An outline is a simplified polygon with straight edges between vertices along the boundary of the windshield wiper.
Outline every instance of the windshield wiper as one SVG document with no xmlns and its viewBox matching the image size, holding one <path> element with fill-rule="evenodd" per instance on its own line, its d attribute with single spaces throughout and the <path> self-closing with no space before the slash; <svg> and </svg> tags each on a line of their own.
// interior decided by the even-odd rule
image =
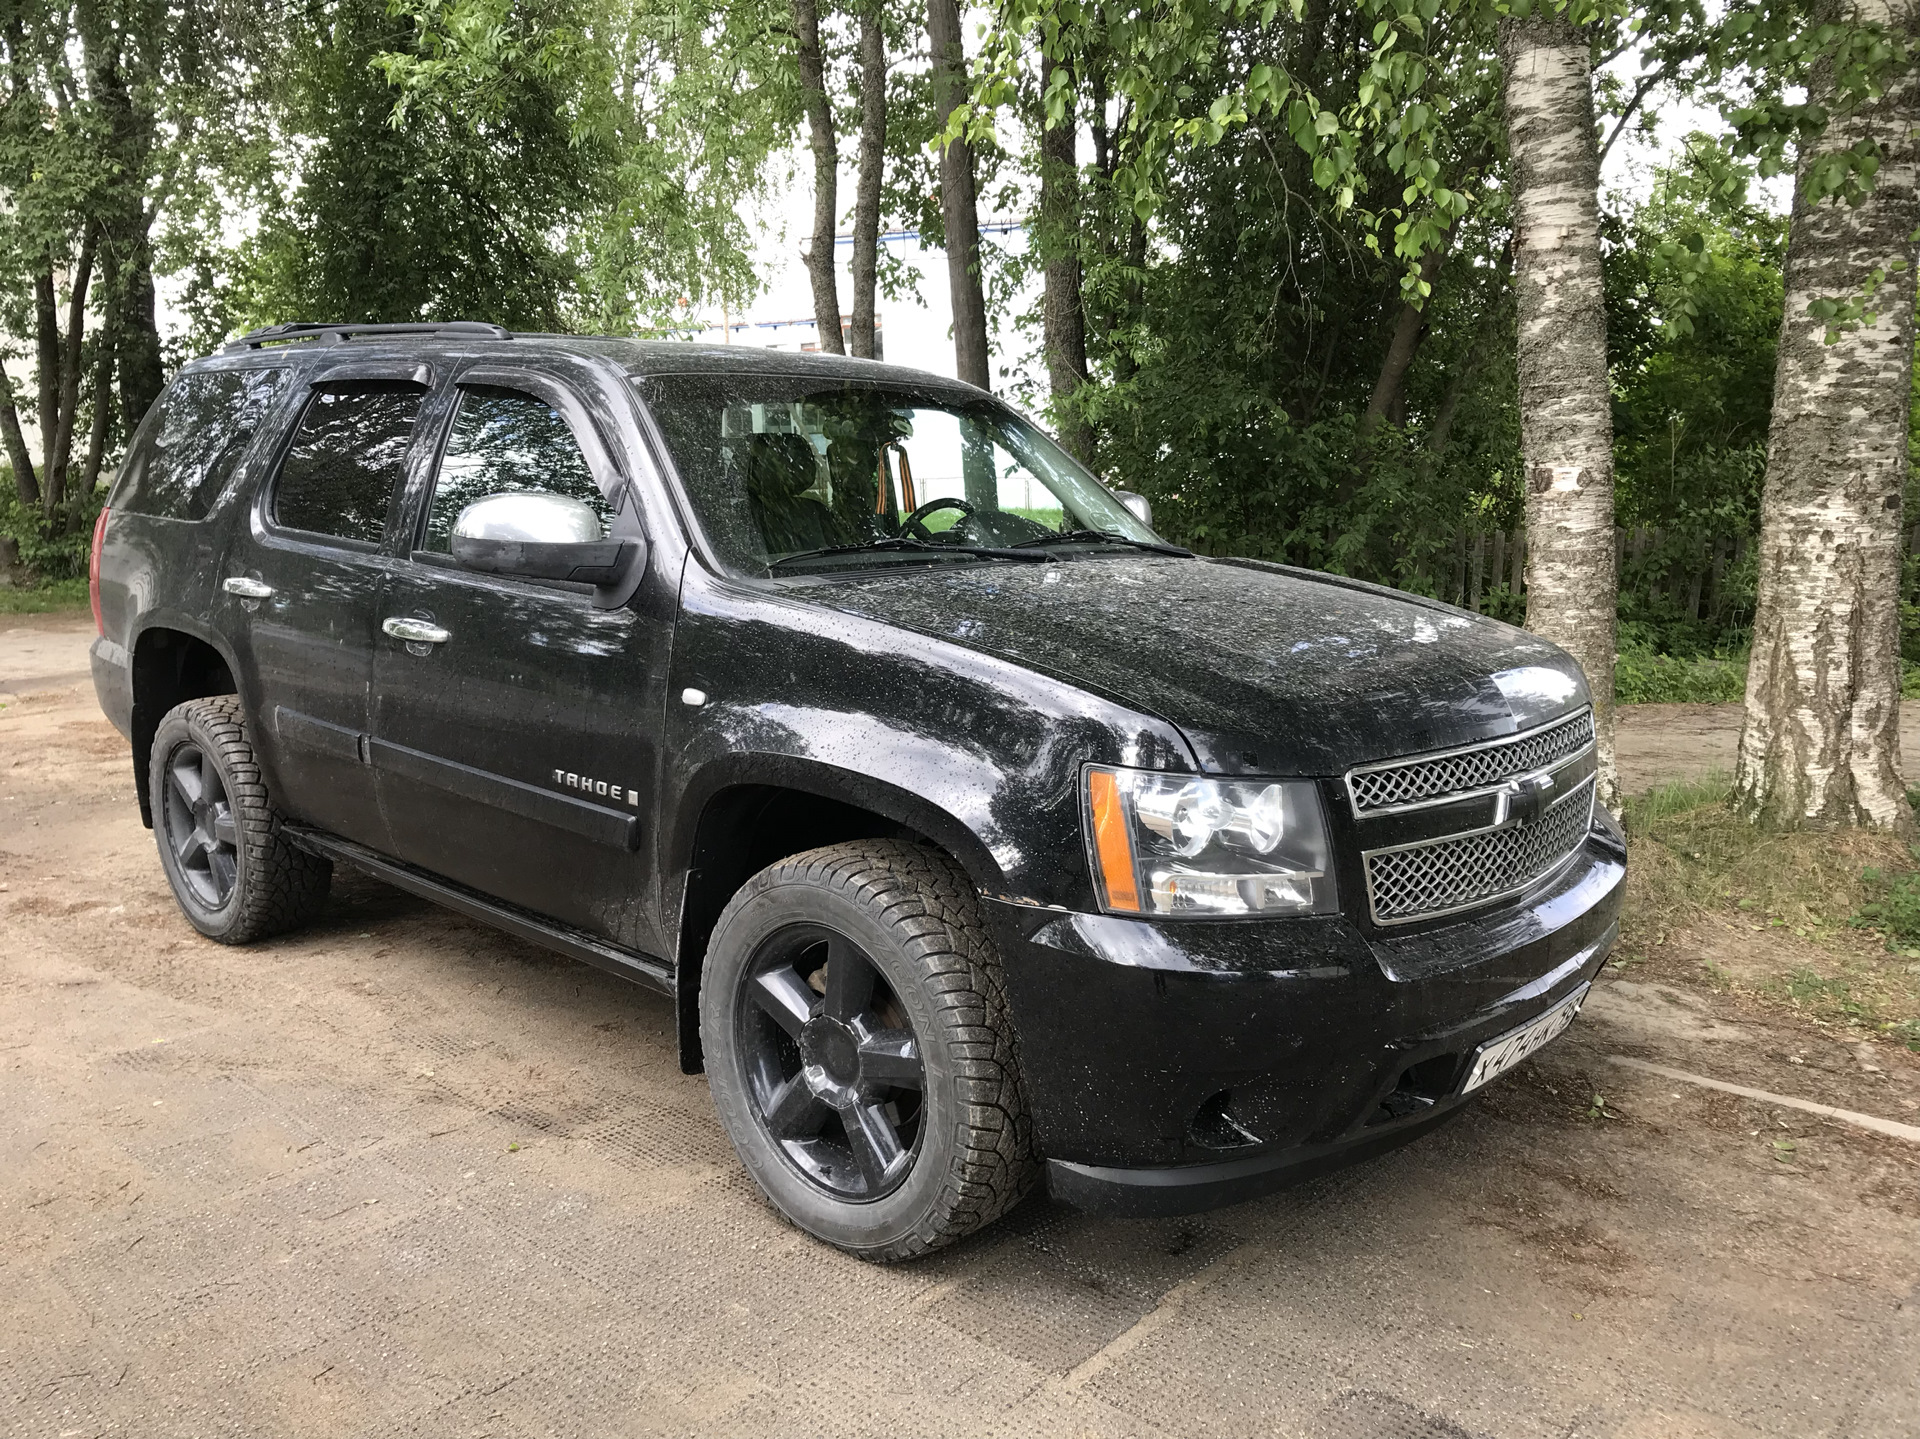
<svg viewBox="0 0 1920 1439">
<path fill-rule="evenodd" d="M 787 554 L 768 561 L 769 569 L 775 569 L 796 561 L 845 554 L 894 551 L 908 551 L 947 555 L 961 555 L 1029 562 L 1054 562 L 1054 556 L 1016 548 L 936 544 L 901 536 L 892 536 L 857 544 L 831 546 Z"/>
<path fill-rule="evenodd" d="M 1094 529 L 1076 529 L 1018 542 L 1015 547 L 1023 549 L 1031 547 L 1071 543 L 1112 543 L 1152 552 L 1182 557 L 1193 557 L 1193 552 L 1186 548 L 1162 542 L 1138 540 L 1116 532 Z"/>
</svg>

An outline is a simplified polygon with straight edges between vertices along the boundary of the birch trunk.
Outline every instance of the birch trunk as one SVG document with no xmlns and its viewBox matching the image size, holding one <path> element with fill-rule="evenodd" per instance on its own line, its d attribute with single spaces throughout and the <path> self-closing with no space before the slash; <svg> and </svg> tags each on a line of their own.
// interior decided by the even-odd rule
<svg viewBox="0 0 1920 1439">
<path fill-rule="evenodd" d="M 977 195 L 973 153 L 970 144 L 956 140 L 943 146 L 940 160 L 942 209 L 949 278 L 957 377 L 984 390 L 991 387 L 983 284 L 980 264 Z M 936 115 L 943 130 L 955 109 L 967 96 L 967 69 L 957 0 L 927 0 L 927 27 L 933 63 L 932 73 Z"/>
<path fill-rule="evenodd" d="M 858 358 L 876 358 L 876 300 L 877 254 L 887 122 L 887 66 L 881 0 L 873 0 L 861 11 L 859 40 L 861 103 L 858 174 L 854 210 L 851 280 L 853 289 L 850 340 L 851 353 Z"/>
<path fill-rule="evenodd" d="M 835 266 L 835 242 L 837 223 L 837 144 L 831 104 L 825 88 L 824 61 L 818 26 L 818 0 L 792 0 L 803 105 L 807 116 L 814 167 L 814 201 L 812 234 L 804 260 L 810 277 L 819 347 L 825 353 L 844 354 Z"/>
<path fill-rule="evenodd" d="M 1058 125 L 1049 127 L 1043 110 L 1041 117 L 1040 224 L 1044 257 L 1043 340 L 1057 434 L 1066 449 L 1084 463 L 1092 463 L 1094 439 L 1090 425 L 1072 406 L 1072 398 L 1086 379 L 1087 364 L 1079 236 L 1080 214 L 1079 177 L 1076 148 L 1077 116 L 1071 106 Z M 1055 60 L 1041 52 L 1041 93 L 1046 94 Z"/>
<path fill-rule="evenodd" d="M 1518 318 L 1517 363 L 1523 451 L 1528 479 L 1527 628 L 1562 647 L 1585 668 L 1595 712 L 1601 802 L 1617 807 L 1613 712 L 1617 576 L 1613 540 L 1612 430 L 1597 198 L 1598 166 L 1588 38 L 1563 17 L 1537 11 L 1527 19 L 1502 21 L 1499 41 L 1505 72 L 1505 110 L 1514 178 L 1514 282 Z"/>
<path fill-rule="evenodd" d="M 1832 118 L 1825 133 L 1801 152 L 1800 180 L 1816 157 L 1876 139 L 1883 160 L 1868 198 L 1855 209 L 1838 199 L 1809 204 L 1797 193 L 1792 218 L 1763 503 L 1754 636 L 1735 781 L 1735 805 L 1752 820 L 1792 829 L 1861 824 L 1906 831 L 1913 827 L 1899 761 L 1899 592 L 1914 332 L 1916 226 L 1920 224 L 1920 160 L 1914 134 L 1920 118 L 1920 84 L 1912 70 L 1892 77 L 1879 100 Z M 1807 313 L 1811 301 L 1856 297 L 1871 271 L 1905 261 L 1869 301 L 1877 317 L 1826 344 L 1826 322 Z M 1915 38 L 1916 10 L 1863 0 L 1853 17 L 1895 25 Z M 1831 82 L 1816 80 L 1812 98 L 1831 100 Z"/>
</svg>

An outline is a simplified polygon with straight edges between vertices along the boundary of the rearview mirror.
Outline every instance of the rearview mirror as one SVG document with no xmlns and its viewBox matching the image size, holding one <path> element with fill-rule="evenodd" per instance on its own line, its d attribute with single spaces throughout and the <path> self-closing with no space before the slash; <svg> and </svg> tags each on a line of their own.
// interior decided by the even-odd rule
<svg viewBox="0 0 1920 1439">
<path fill-rule="evenodd" d="M 1144 495 L 1134 492 L 1114 490 L 1113 494 L 1130 513 L 1143 524 L 1151 528 L 1152 524 L 1152 513 L 1150 503 Z"/>
<path fill-rule="evenodd" d="M 645 541 L 603 538 L 600 518 L 591 506 L 576 498 L 544 492 L 510 492 L 487 496 L 465 507 L 454 521 L 450 546 L 455 560 L 467 569 L 519 577 L 580 582 L 602 587 L 613 585 L 631 574 L 635 563 L 644 563 Z"/>
</svg>

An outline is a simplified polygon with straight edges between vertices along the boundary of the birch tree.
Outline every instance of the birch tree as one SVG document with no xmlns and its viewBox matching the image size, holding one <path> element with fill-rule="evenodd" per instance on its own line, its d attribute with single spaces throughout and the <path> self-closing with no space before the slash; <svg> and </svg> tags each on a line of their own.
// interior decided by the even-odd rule
<svg viewBox="0 0 1920 1439">
<path fill-rule="evenodd" d="M 1835 64 L 1827 61 L 1814 74 L 1809 100 L 1834 109 L 1823 135 L 1802 147 L 1796 178 L 1762 514 L 1756 619 L 1735 782 L 1736 806 L 1751 819 L 1790 828 L 1861 824 L 1906 831 L 1914 826 L 1898 762 L 1899 591 L 1914 341 L 1916 232 L 1920 227 L 1920 80 L 1909 62 L 1855 105 L 1836 94 Z M 1857 25 L 1884 26 L 1911 50 L 1920 33 L 1913 1 L 1859 0 L 1848 18 Z M 1822 194 L 1863 155 L 1878 162 L 1864 192 Z"/>
<path fill-rule="evenodd" d="M 1564 648 L 1587 672 L 1594 712 L 1602 803 L 1618 804 L 1612 740 L 1617 580 L 1613 520 L 1612 426 L 1598 207 L 1598 158 L 1590 68 L 1590 39 L 1567 15 L 1544 8 L 1501 22 L 1500 43 L 1505 72 L 1505 104 L 1513 178 L 1513 267 L 1518 317 L 1518 368 L 1522 441 L 1527 477 L 1527 628 Z"/>
</svg>

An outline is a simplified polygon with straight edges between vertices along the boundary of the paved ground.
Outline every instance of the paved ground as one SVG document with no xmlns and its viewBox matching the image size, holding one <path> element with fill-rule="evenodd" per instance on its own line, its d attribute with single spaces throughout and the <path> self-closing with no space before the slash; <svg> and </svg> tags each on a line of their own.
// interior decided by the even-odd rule
<svg viewBox="0 0 1920 1439">
<path fill-rule="evenodd" d="M 699 1081 L 676 1072 L 667 1002 L 365 881 L 343 877 L 324 924 L 300 937 L 237 952 L 201 941 L 176 915 L 134 808 L 124 750 L 74 670 L 84 627 L 52 618 L 0 622 L 0 714 L 0 1115 L 0 1433 L 31 1436 L 825 1434 L 1303 1435 L 1334 1439 L 1518 1439 L 1522 1436 L 1913 1436 L 1920 1431 L 1920 1147 L 1613 1066 L 1618 1053 L 1920 1124 L 1920 1061 L 1889 1047 L 1856 1050 L 1683 990 L 1613 982 L 1567 1039 L 1428 1141 L 1311 1187 L 1187 1222 L 1101 1223 L 1032 1202 L 995 1230 L 931 1262 L 880 1270 L 808 1242 L 772 1215 L 736 1167 Z"/>
</svg>

